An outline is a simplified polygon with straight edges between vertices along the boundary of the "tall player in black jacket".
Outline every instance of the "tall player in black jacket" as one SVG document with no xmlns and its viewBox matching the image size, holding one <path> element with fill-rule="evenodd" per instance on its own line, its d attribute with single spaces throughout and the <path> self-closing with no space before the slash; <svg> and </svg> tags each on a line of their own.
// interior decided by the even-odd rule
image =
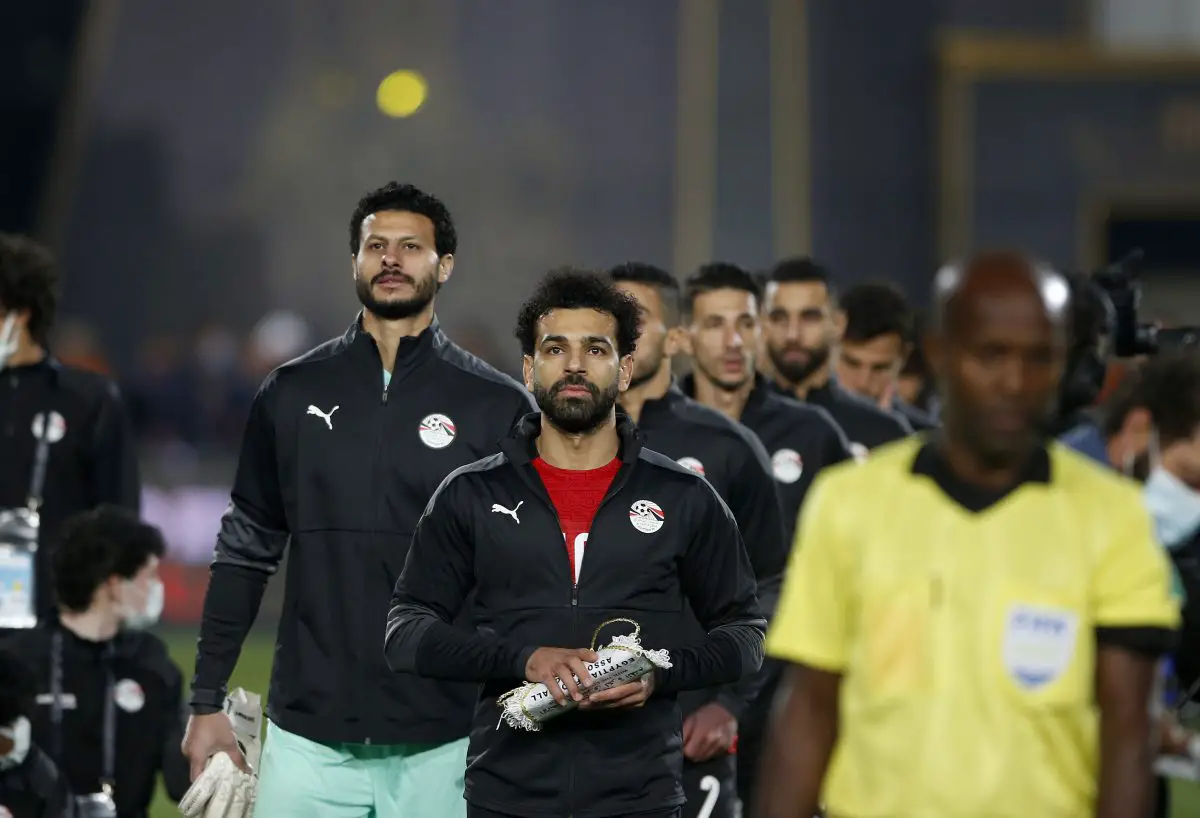
<svg viewBox="0 0 1200 818">
<path fill-rule="evenodd" d="M 386 652 L 392 668 L 444 679 L 484 681 L 471 738 L 467 783 L 470 818 L 676 816 L 685 798 L 681 787 L 682 745 L 677 692 L 731 683 L 760 667 L 764 622 L 758 611 L 753 574 L 733 517 L 709 484 L 693 471 L 643 447 L 635 425 L 613 407 L 631 379 L 638 328 L 637 304 L 600 274 L 567 271 L 549 277 L 522 310 L 517 332 L 525 354 L 523 374 L 543 413 L 525 418 L 497 455 L 459 469 L 440 486 L 417 529 L 388 621 Z M 616 616 L 639 621 L 646 646 L 669 649 L 674 667 L 612 690 L 586 696 L 588 645 L 597 627 Z M 532 734 L 497 724 L 496 696 L 526 680 L 546 683 L 557 695 L 557 677 L 583 705 Z M 468 635 L 450 625 L 473 590 L 475 634 Z M 695 641 L 684 606 L 690 605 L 705 632 Z"/>
<path fill-rule="evenodd" d="M 760 608 L 768 617 L 774 610 L 790 547 L 781 514 L 780 498 L 771 471 L 770 458 L 757 436 L 743 425 L 685 395 L 672 380 L 671 360 L 681 349 L 682 334 L 679 284 L 669 272 L 646 263 L 624 263 L 609 271 L 619 287 L 638 301 L 641 318 L 641 333 L 635 354 L 633 378 L 618 407 L 637 423 L 649 447 L 702 474 L 727 503 L 736 520 L 757 579 Z M 679 698 L 684 714 L 684 785 L 688 798 L 683 818 L 733 818 L 738 812 L 735 758 L 731 753 L 738 730 L 738 723 L 767 680 L 762 669 L 733 686 L 689 693 Z"/>
<path fill-rule="evenodd" d="M 350 240 L 357 293 L 365 309 L 346 333 L 273 372 L 265 381 L 251 408 L 229 510 L 223 518 L 205 604 L 191 699 L 193 713 L 184 745 L 196 777 L 211 754 L 224 750 L 240 763 L 228 720 L 218 712 L 243 641 L 256 615 L 264 588 L 290 541 L 284 604 L 269 697 L 269 733 L 260 776 L 258 814 L 299 817 L 332 814 L 331 802 L 380 816 L 461 815 L 463 759 L 475 689 L 389 673 L 380 647 L 381 626 L 417 520 L 441 480 L 456 468 L 495 451 L 497 443 L 533 405 L 524 388 L 448 341 L 434 318 L 434 294 L 451 275 L 457 238 L 450 215 L 440 201 L 410 186 L 392 184 L 365 196 L 352 216 Z M 413 784 L 381 786 L 379 752 L 386 754 L 390 780 Z M 346 744 L 393 746 L 360 753 Z"/>
</svg>

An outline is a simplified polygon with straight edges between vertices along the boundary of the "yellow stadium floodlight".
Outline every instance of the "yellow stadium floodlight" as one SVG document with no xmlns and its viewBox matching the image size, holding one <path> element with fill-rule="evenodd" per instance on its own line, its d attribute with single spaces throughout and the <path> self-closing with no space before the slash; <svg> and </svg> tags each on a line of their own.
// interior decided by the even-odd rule
<svg viewBox="0 0 1200 818">
<path fill-rule="evenodd" d="M 410 70 L 400 70 L 387 75 L 381 82 L 378 88 L 376 97 L 379 110 L 388 117 L 401 118 L 410 116 L 420 108 L 426 99 L 428 88 L 425 78 L 417 72 Z"/>
</svg>

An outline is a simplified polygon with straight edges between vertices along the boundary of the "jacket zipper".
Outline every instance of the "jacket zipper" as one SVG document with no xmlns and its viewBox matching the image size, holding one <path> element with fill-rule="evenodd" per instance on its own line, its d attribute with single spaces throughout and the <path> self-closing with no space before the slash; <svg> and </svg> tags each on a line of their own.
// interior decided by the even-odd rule
<svg viewBox="0 0 1200 818">
<path fill-rule="evenodd" d="M 610 485 L 608 490 L 598 506 L 589 526 L 588 551 L 591 547 L 590 530 L 595 524 L 606 504 L 617 495 L 628 481 L 629 475 L 632 469 L 623 463 Z M 570 567 L 573 578 L 571 599 L 572 625 L 572 633 L 578 632 L 577 622 L 578 616 L 578 590 L 582 567 L 582 562 L 579 566 L 580 575 L 575 572 L 574 561 Z M 575 783 L 575 763 L 573 759 L 568 759 L 568 792 L 569 818 L 574 815 L 575 797 L 574 787 Z M 561 530 L 561 520 L 559 524 Z"/>
<path fill-rule="evenodd" d="M 558 512 L 534 468 L 531 464 L 525 467 L 534 472 L 532 476 L 522 468 L 518 470 L 534 490 L 534 494 L 553 515 L 559 530 L 565 539 L 566 535 Z M 622 465 L 597 509 L 592 521 L 593 525 L 606 504 L 623 489 L 628 480 L 631 469 L 627 464 Z M 568 568 L 571 579 L 571 613 L 572 633 L 578 632 L 578 595 L 579 577 L 575 572 L 575 568 L 570 551 L 564 548 L 564 553 L 568 560 Z M 575 765 L 573 760 L 568 758 L 568 790 L 567 795 L 568 811 L 567 818 L 572 818 L 575 812 Z M 386 389 L 383 399 L 386 403 Z M 589 529 L 589 546 L 591 545 Z"/>
<path fill-rule="evenodd" d="M 374 456 L 372 472 L 376 480 L 376 485 L 383 485 L 380 472 L 383 458 L 381 454 L 386 424 L 386 410 L 390 386 L 390 378 L 388 383 L 382 388 L 379 416 L 375 431 Z M 376 535 L 381 530 L 382 514 L 384 504 L 382 491 L 378 494 L 373 528 Z M 372 740 L 368 734 L 364 739 L 363 744 L 371 746 Z M 380 364 L 380 372 L 383 371 L 381 358 L 376 348 L 376 357 Z M 362 696 L 359 701 L 363 701 L 366 697 Z"/>
</svg>

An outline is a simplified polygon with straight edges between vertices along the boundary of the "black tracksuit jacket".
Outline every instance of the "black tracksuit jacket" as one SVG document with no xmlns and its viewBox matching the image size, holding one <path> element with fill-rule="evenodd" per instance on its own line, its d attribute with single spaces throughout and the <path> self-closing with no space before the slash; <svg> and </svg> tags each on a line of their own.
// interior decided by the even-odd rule
<svg viewBox="0 0 1200 818">
<path fill-rule="evenodd" d="M 803 402 L 825 409 L 842 430 L 850 443 L 852 452 L 857 456 L 863 456 L 866 451 L 907 436 L 914 431 L 909 423 L 899 414 L 882 410 L 865 399 L 846 391 L 831 378 L 823 385 L 809 390 Z M 794 398 L 794 392 L 778 384 L 775 388 L 783 395 Z"/>
<path fill-rule="evenodd" d="M 786 540 L 790 552 L 797 518 L 808 490 L 820 469 L 845 461 L 852 456 L 849 444 L 841 429 L 828 412 L 817 406 L 803 403 L 778 393 L 760 376 L 756 376 L 755 387 L 748 397 L 739 422 L 754 434 L 769 454 L 771 467 L 782 505 Z M 694 376 L 690 375 L 680 381 L 684 394 L 694 394 Z"/>
<path fill-rule="evenodd" d="M 185 726 L 181 670 L 171 661 L 164 642 L 153 634 L 136 631 L 122 631 L 109 641 L 97 642 L 87 640 L 56 624 L 15 632 L 0 645 L 22 657 L 36 675 L 39 693 L 31 730 L 34 742 L 48 754 L 63 773 L 77 796 L 99 792 L 102 774 L 105 699 L 111 671 L 115 701 L 115 767 L 114 797 L 119 818 L 146 818 L 161 774 L 168 795 L 177 802 L 191 785 L 189 763 L 180 750 Z M 62 633 L 61 729 L 55 729 L 52 717 L 52 648 L 55 631 Z"/>
<path fill-rule="evenodd" d="M 682 803 L 682 721 L 676 693 L 732 683 L 760 667 L 765 623 L 757 606 L 754 577 L 733 516 L 709 484 L 696 473 L 642 446 L 640 433 L 626 416 L 618 415 L 621 466 L 591 525 L 587 555 L 574 585 L 557 514 L 533 464 L 541 416 L 526 417 L 497 454 L 456 471 L 439 488 L 418 526 L 388 620 L 386 651 L 390 667 L 435 678 L 484 681 L 471 734 L 466 781 L 468 802 L 482 808 L 517 816 L 595 818 L 668 808 Z M 596 627 L 617 616 L 639 621 L 644 646 L 669 650 L 673 668 L 658 673 L 655 691 L 642 708 L 568 713 L 548 722 L 540 733 L 515 730 L 498 721 L 497 696 L 523 683 L 525 663 L 538 646 L 589 647 Z M 451 626 L 470 593 L 473 634 Z M 698 642 L 691 639 L 688 604 L 707 632 Z M 511 509 L 521 503 L 519 521 L 490 512 L 494 503 Z M 662 526 L 644 533 L 633 525 L 635 519 L 645 528 L 653 516 Z"/>
<path fill-rule="evenodd" d="M 646 446 L 703 475 L 727 504 L 736 521 L 757 582 L 757 595 L 761 611 L 768 619 L 774 611 L 790 549 L 790 541 L 786 536 L 781 504 L 766 449 L 753 432 L 724 415 L 686 396 L 676 383 L 661 398 L 644 402 L 637 425 L 644 437 Z M 736 718 L 740 718 L 766 680 L 754 673 L 735 684 L 708 691 L 692 691 L 679 696 L 685 716 L 708 702 L 715 701 Z M 695 637 L 700 638 L 705 634 L 697 621 Z"/>
<path fill-rule="evenodd" d="M 57 612 L 50 566 L 60 527 L 68 517 L 101 504 L 115 504 L 137 513 L 141 501 L 136 447 L 132 427 L 115 384 L 101 375 L 64 365 L 51 357 L 38 363 L 0 369 L 0 508 L 24 507 L 28 497 L 38 441 L 34 434 L 35 417 L 52 411 L 62 417 L 63 425 L 52 424 L 44 488 L 36 567 L 35 601 L 40 620 L 54 620 Z"/>
<path fill-rule="evenodd" d="M 499 441 L 534 404 L 525 388 L 450 342 L 436 324 L 400 345 L 388 390 L 383 387 L 383 365 L 374 341 L 359 320 L 346 333 L 272 373 L 254 401 L 246 428 L 230 506 L 222 521 L 204 609 L 191 702 L 194 712 L 218 711 L 241 645 L 256 616 L 266 582 L 289 546 L 285 592 L 268 702 L 268 715 L 279 727 L 315 741 L 369 743 L 443 743 L 467 736 L 476 693 L 474 686 L 439 683 L 387 670 L 381 642 L 393 587 L 399 577 L 417 520 L 440 482 L 455 469 L 496 451 Z"/>
</svg>

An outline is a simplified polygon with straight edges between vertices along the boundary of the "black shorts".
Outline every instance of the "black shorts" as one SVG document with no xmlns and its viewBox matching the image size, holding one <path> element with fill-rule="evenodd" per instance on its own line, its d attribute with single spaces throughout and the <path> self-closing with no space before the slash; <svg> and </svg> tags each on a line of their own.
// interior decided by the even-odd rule
<svg viewBox="0 0 1200 818">
<path fill-rule="evenodd" d="M 725 754 L 698 764 L 685 761 L 683 771 L 683 786 L 688 800 L 682 810 L 682 818 L 737 818 L 740 814 L 740 804 L 737 793 L 736 756 Z"/>
<path fill-rule="evenodd" d="M 667 810 L 632 814 L 625 816 L 612 816 L 612 818 L 680 818 L 681 814 L 679 806 Z M 522 816 L 518 816 L 490 811 L 467 803 L 467 818 L 523 818 Z"/>
</svg>

